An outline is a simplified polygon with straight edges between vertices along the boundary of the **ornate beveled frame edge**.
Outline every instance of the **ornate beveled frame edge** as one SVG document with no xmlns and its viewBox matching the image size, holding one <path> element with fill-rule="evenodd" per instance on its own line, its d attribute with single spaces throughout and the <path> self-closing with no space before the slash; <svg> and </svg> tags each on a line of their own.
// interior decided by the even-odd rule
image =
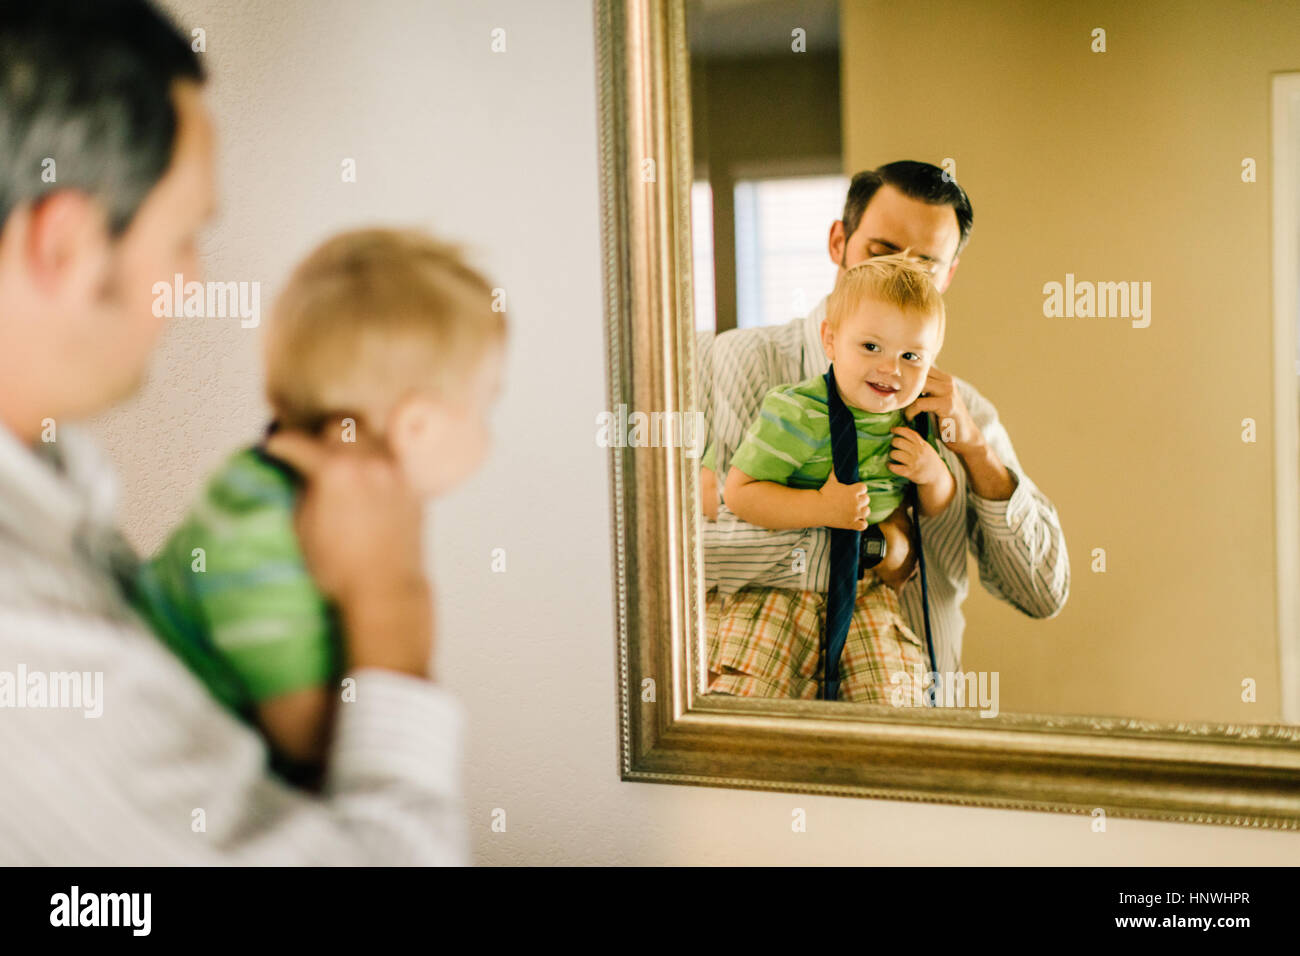
<svg viewBox="0 0 1300 956">
<path fill-rule="evenodd" d="M 864 797 L 1093 815 L 1290 830 L 1300 829 L 1300 727 L 1280 724 L 1171 723 L 1112 717 L 1012 714 L 986 719 L 971 711 L 916 712 L 864 705 L 710 697 L 697 692 L 703 643 L 702 560 L 698 535 L 696 469 L 680 448 L 609 448 L 618 677 L 619 769 L 622 780 Z M 689 218 L 691 151 L 684 0 L 594 0 L 601 214 L 609 407 L 668 412 L 694 410 L 694 339 L 691 302 Z"/>
</svg>

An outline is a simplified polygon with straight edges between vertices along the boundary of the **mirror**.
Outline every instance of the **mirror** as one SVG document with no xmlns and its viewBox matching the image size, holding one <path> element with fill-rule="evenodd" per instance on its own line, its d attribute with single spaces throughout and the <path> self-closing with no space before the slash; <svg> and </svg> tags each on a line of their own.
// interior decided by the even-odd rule
<svg viewBox="0 0 1300 956">
<path fill-rule="evenodd" d="M 1300 720 L 1295 615 L 1279 620 L 1279 593 L 1297 590 L 1294 541 L 1294 473 L 1273 469 L 1282 429 L 1294 446 L 1295 369 L 1277 383 L 1288 417 L 1275 408 L 1270 300 L 1267 128 L 1242 122 L 1242 103 L 1264 107 L 1267 73 L 1253 57 L 1256 87 L 1225 87 L 1210 74 L 1154 81 L 1149 64 L 1179 54 L 1153 25 L 1098 16 L 1096 31 L 1063 14 L 1030 21 L 997 3 L 937 13 L 926 4 L 697 0 L 686 5 L 694 172 L 691 193 L 695 328 L 708 366 L 712 447 L 772 477 L 727 503 L 728 464 L 703 473 L 706 517 L 703 529 L 712 691 L 808 699 L 818 693 L 831 574 L 830 532 L 795 528 L 772 484 L 811 492 L 827 481 L 831 457 L 821 322 L 838 275 L 861 260 L 912 246 L 943 288 L 947 330 L 932 367 L 957 380 L 954 431 L 976 425 L 984 441 L 962 441 L 963 454 L 938 453 L 958 487 L 944 512 L 919 519 L 940 704 L 998 712 L 1122 715 L 1146 719 L 1269 722 Z M 842 655 L 839 699 L 910 705 L 921 699 L 910 676 L 928 665 L 920 572 L 891 594 L 884 575 L 865 569 Z M 889 425 L 874 409 L 906 404 L 909 354 L 882 343 L 884 315 L 898 308 L 867 291 L 844 302 L 861 313 L 860 341 L 837 352 L 855 375 L 903 389 L 904 401 L 855 401 L 862 485 L 883 500 L 891 486 Z M 1249 26 L 1280 66 L 1288 49 L 1261 14 Z M 1300 225 L 1294 206 L 1272 210 L 1294 232 Z M 1231 143 L 1241 155 L 1206 149 L 1209 142 Z M 1066 69 L 1078 82 L 1042 82 Z M 1184 96 L 1199 108 L 1177 113 Z"/>
<path fill-rule="evenodd" d="M 787 789 L 1291 828 L 1300 825 L 1300 390 L 1300 297 L 1300 82 L 1292 72 L 1300 48 L 1276 11 L 1222 27 L 1250 33 L 1239 54 L 1218 48 L 1212 23 L 1191 34 L 1157 15 L 1100 4 L 1029 17 L 1015 4 L 884 6 L 853 0 L 629 0 L 597 6 L 610 407 L 703 417 L 690 441 L 629 441 L 612 450 L 624 778 Z"/>
</svg>

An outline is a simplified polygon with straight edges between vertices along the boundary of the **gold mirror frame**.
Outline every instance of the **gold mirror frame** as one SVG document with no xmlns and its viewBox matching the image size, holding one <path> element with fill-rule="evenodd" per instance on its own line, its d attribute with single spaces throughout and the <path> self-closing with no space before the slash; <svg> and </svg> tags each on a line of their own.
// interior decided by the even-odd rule
<svg viewBox="0 0 1300 956">
<path fill-rule="evenodd" d="M 989 719 L 967 710 L 920 714 L 880 706 L 708 696 L 691 684 L 703 658 L 702 555 L 699 546 L 696 465 L 678 448 L 610 448 L 618 666 L 619 763 L 622 780 L 922 801 L 1005 808 L 1281 829 L 1300 829 L 1300 726 L 1275 724 L 1164 723 L 1121 718 L 1008 714 Z M 695 409 L 694 357 L 689 216 L 692 161 L 684 0 L 594 0 L 609 408 L 670 412 Z"/>
</svg>

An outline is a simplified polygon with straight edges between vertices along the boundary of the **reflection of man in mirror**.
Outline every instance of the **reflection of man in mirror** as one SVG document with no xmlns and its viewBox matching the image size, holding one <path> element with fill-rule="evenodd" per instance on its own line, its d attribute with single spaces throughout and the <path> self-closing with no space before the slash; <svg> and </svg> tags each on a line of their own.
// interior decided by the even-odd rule
<svg viewBox="0 0 1300 956">
<path fill-rule="evenodd" d="M 827 527 L 772 531 L 742 521 L 727 507 L 723 490 L 731 462 L 770 389 L 825 374 L 829 366 L 820 331 L 827 312 L 825 297 L 808 316 L 777 326 L 727 331 L 699 354 L 701 381 L 714 383 L 705 401 L 710 437 L 701 484 L 705 492 L 703 534 L 709 639 L 709 678 L 731 693 L 815 698 L 819 650 L 830 570 L 830 537 Z M 995 408 L 971 384 L 934 367 L 907 417 L 931 411 L 939 427 L 940 453 L 957 481 L 956 498 L 939 516 L 918 518 L 927 571 L 931 631 L 939 673 L 959 671 L 964 621 L 960 607 L 968 592 L 967 549 L 977 557 L 980 581 L 989 592 L 1034 618 L 1051 618 L 1063 608 L 1069 588 L 1069 560 L 1055 506 L 1024 473 Z M 828 249 L 840 272 L 870 258 L 910 249 L 943 293 L 951 282 L 973 225 L 973 210 L 965 191 L 934 165 L 902 160 L 852 177 L 842 219 L 831 225 Z M 898 612 L 917 635 L 925 633 L 913 527 L 907 509 L 899 508 L 880 526 L 888 545 L 885 559 L 873 569 L 878 585 L 859 595 L 842 660 L 845 672 L 866 670 L 875 650 L 864 643 L 870 619 L 884 607 Z"/>
</svg>

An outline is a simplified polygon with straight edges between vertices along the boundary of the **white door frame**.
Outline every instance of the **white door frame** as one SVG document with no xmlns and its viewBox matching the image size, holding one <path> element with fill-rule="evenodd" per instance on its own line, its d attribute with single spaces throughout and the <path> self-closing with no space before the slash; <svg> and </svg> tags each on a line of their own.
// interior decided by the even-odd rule
<svg viewBox="0 0 1300 956">
<path fill-rule="evenodd" d="M 1297 317 L 1300 313 L 1300 72 L 1273 76 L 1273 260 L 1276 524 L 1277 566 L 1277 603 L 1283 722 L 1300 723 L 1300 362 L 1297 358 Z"/>
</svg>

